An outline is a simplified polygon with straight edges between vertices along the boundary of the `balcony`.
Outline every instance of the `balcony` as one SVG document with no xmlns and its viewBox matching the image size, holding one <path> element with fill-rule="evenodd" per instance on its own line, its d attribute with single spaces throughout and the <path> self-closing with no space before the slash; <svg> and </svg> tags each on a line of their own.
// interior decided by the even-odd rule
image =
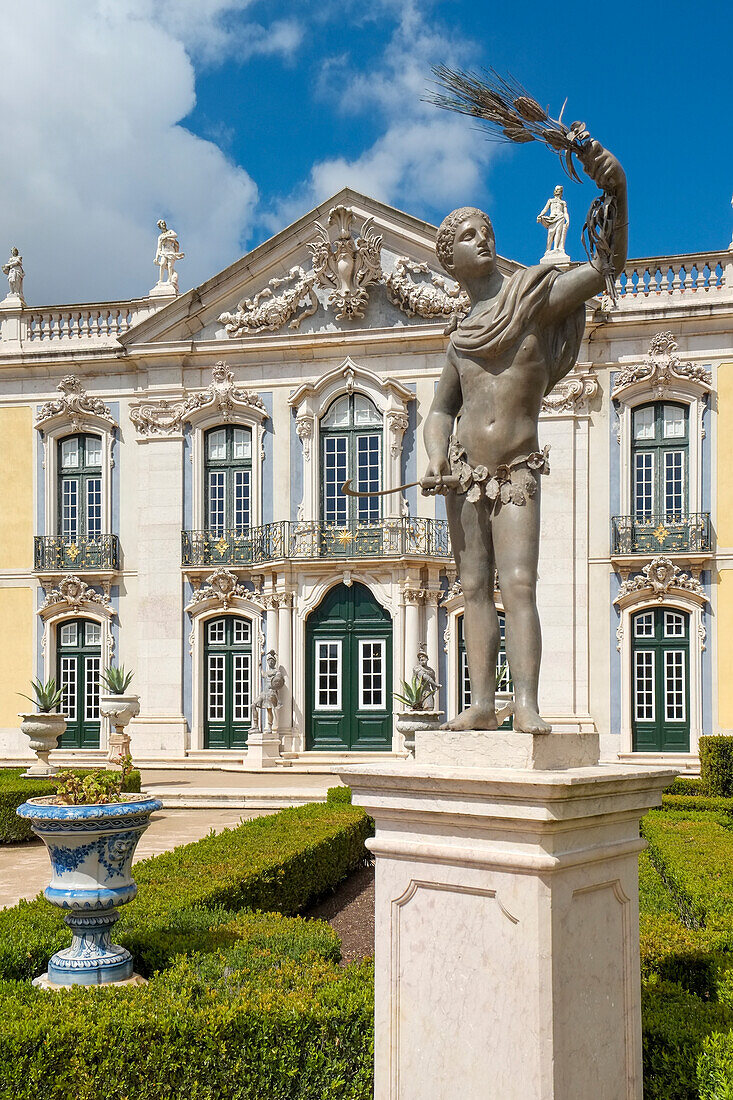
<svg viewBox="0 0 733 1100">
<path fill-rule="evenodd" d="M 80 536 L 74 542 L 62 536 L 34 536 L 34 571 L 44 573 L 56 573 L 61 571 L 111 573 L 119 570 L 119 547 L 117 535 L 108 534 L 95 537 Z"/>
<path fill-rule="evenodd" d="M 298 560 L 424 557 L 448 559 L 452 556 L 447 521 L 416 518 L 383 519 L 373 524 L 334 525 L 318 522 L 281 521 L 250 529 L 244 532 L 228 531 L 217 533 L 202 531 L 182 531 L 182 563 L 184 567 L 253 566 L 276 560 Z"/>
<path fill-rule="evenodd" d="M 651 554 L 682 554 L 686 556 L 701 559 L 709 556 L 711 552 L 711 526 L 709 513 L 696 513 L 685 515 L 658 515 L 641 518 L 630 516 L 612 516 L 612 556 L 628 557 L 638 555 L 647 557 Z"/>
</svg>

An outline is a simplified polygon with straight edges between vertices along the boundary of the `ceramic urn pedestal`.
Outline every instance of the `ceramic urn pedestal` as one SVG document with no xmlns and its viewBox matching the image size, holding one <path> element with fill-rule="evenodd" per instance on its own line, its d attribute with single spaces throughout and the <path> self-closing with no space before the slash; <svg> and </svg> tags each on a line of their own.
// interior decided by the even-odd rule
<svg viewBox="0 0 733 1100">
<path fill-rule="evenodd" d="M 109 718 L 110 722 L 110 732 L 108 758 L 109 764 L 119 765 L 121 760 L 130 753 L 130 736 L 126 732 L 126 728 L 130 721 L 140 713 L 140 703 L 138 694 L 115 694 L 101 694 L 99 707 L 101 714 Z"/>
<path fill-rule="evenodd" d="M 23 775 L 28 778 L 46 778 L 56 774 L 57 770 L 49 761 L 49 753 L 56 748 L 60 737 L 65 730 L 66 720 L 66 715 L 50 712 L 19 713 L 21 720 L 21 731 L 30 739 L 30 746 L 37 758 L 37 762 L 31 765 Z"/>
</svg>

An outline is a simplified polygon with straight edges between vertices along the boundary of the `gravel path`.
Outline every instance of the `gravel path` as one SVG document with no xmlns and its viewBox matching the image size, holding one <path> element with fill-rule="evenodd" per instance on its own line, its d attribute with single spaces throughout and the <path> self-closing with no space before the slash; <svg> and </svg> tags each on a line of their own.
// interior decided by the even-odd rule
<svg viewBox="0 0 733 1100">
<path fill-rule="evenodd" d="M 328 922 L 341 939 L 343 964 L 358 961 L 374 955 L 374 867 L 368 866 L 355 871 L 329 896 L 302 914 L 310 918 L 318 918 Z"/>
</svg>

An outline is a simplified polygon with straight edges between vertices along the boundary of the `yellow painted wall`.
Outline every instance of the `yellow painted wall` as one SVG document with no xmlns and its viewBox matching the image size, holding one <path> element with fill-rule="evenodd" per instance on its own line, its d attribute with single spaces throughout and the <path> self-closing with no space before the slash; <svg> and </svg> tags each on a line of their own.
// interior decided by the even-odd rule
<svg viewBox="0 0 733 1100">
<path fill-rule="evenodd" d="M 18 588 L 0 588 L 0 727 L 15 727 L 19 725 L 18 712 L 32 707 L 15 693 L 21 691 L 31 695 L 29 685 L 33 675 L 33 636 L 36 624 L 33 603 L 34 592 L 30 587 Z"/>
<path fill-rule="evenodd" d="M 0 569 L 31 570 L 33 566 L 33 474 L 34 430 L 32 426 L 32 411 L 30 407 L 0 408 Z M 0 646 L 4 644 L 5 637 L 0 635 Z"/>
</svg>

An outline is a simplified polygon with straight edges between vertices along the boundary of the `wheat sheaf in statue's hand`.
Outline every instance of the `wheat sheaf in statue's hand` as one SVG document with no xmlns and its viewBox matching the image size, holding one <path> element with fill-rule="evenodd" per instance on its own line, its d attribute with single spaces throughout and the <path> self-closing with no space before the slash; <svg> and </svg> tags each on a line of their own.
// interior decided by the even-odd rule
<svg viewBox="0 0 733 1100">
<path fill-rule="evenodd" d="M 577 153 L 586 174 L 594 182 L 605 192 L 614 195 L 626 188 L 626 177 L 623 169 L 617 158 L 594 139 L 590 139 L 586 145 Z"/>
</svg>

